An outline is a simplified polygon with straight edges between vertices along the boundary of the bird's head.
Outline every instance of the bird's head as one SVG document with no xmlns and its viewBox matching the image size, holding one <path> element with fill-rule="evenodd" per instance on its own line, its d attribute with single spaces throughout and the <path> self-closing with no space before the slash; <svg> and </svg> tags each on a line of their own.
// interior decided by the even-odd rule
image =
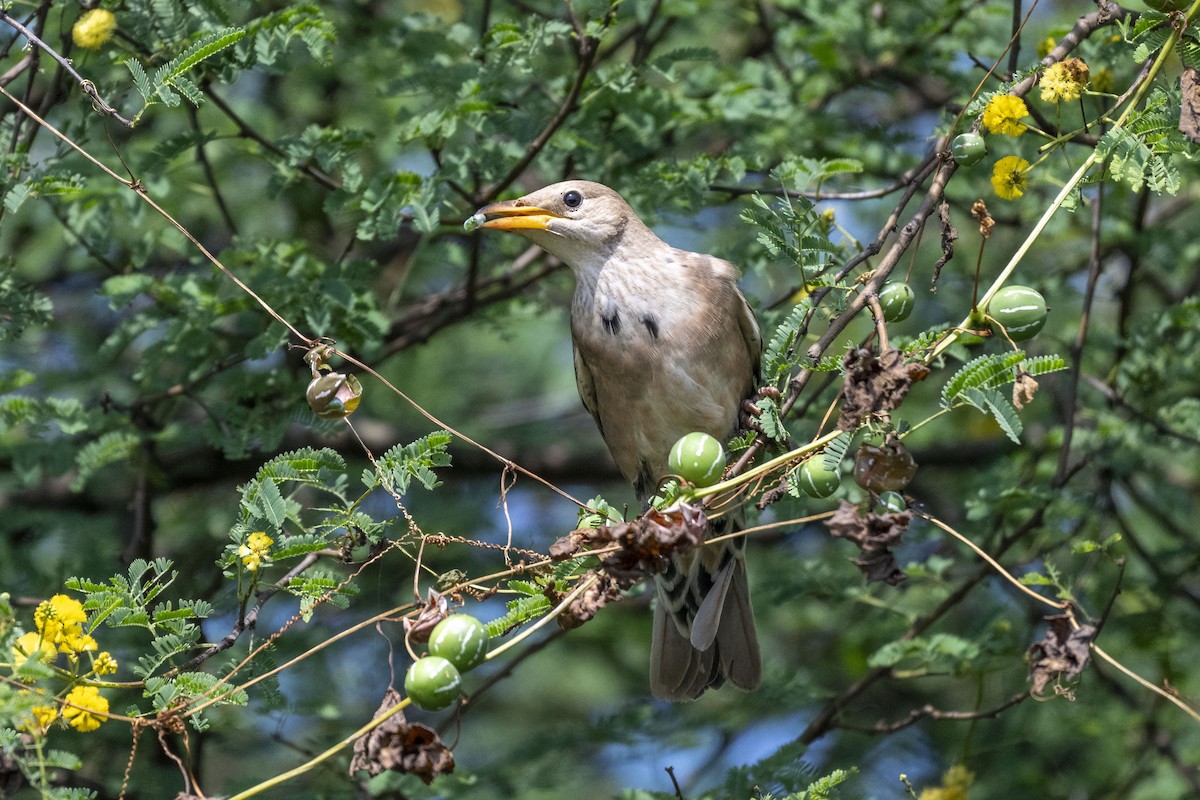
<svg viewBox="0 0 1200 800">
<path fill-rule="evenodd" d="M 517 199 L 493 203 L 480 209 L 477 214 L 488 218 L 480 227 L 512 231 L 525 236 L 575 269 L 582 269 L 593 263 L 602 263 L 631 231 L 650 233 L 628 205 L 614 190 L 594 182 L 576 180 L 553 184 Z"/>
</svg>

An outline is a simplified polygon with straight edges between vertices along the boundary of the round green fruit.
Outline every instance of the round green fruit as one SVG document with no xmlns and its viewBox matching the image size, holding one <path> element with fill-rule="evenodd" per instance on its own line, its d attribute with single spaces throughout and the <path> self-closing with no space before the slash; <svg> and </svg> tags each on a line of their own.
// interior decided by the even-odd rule
<svg viewBox="0 0 1200 800">
<path fill-rule="evenodd" d="M 987 147 L 983 136 L 974 132 L 961 133 L 953 139 L 951 145 L 951 154 L 955 162 L 962 166 L 971 166 L 982 160 L 987 155 Z"/>
<path fill-rule="evenodd" d="M 987 305 L 987 312 L 996 325 L 1002 326 L 1007 335 L 1015 342 L 1029 339 L 1036 335 L 1044 326 L 1048 313 L 1044 297 L 1037 291 L 1027 286 L 1011 285 L 998 290 Z"/>
<path fill-rule="evenodd" d="M 404 684 L 406 693 L 417 706 L 425 710 L 434 711 L 444 709 L 452 705 L 460 695 L 461 687 L 461 676 L 458 669 L 446 658 L 435 656 L 427 656 L 419 659 L 411 665 L 406 674 Z"/>
<path fill-rule="evenodd" d="M 915 297 L 913 290 L 906 282 L 887 283 L 879 292 L 879 299 L 884 318 L 888 322 L 897 322 L 902 321 L 910 315 L 914 305 Z"/>
<path fill-rule="evenodd" d="M 484 625 L 474 617 L 464 614 L 453 614 L 444 619 L 434 627 L 429 639 L 429 651 L 432 656 L 444 658 L 453 664 L 460 673 L 468 671 L 483 661 L 489 648 L 489 638 Z"/>
<path fill-rule="evenodd" d="M 802 464 L 799 470 L 798 477 L 799 486 L 804 493 L 815 498 L 823 498 L 828 497 L 836 491 L 840 484 L 840 473 L 835 470 L 830 470 L 825 467 L 823 457 L 819 455 L 809 459 Z"/>
<path fill-rule="evenodd" d="M 903 511 L 907 508 L 907 504 L 900 493 L 893 491 L 885 491 L 878 496 L 878 501 L 881 507 L 887 512 L 896 513 Z"/>
<path fill-rule="evenodd" d="M 670 472 L 699 487 L 709 486 L 719 481 L 726 466 L 726 456 L 721 443 L 711 435 L 701 432 L 694 432 L 681 437 L 671 449 L 668 463 Z"/>
</svg>

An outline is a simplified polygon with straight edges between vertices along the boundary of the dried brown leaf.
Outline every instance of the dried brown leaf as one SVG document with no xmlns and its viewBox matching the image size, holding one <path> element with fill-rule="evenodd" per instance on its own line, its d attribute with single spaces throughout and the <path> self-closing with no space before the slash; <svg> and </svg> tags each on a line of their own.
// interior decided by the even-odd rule
<svg viewBox="0 0 1200 800">
<path fill-rule="evenodd" d="M 842 500 L 838 509 L 826 523 L 833 536 L 846 539 L 859 547 L 862 556 L 852 561 L 864 574 L 869 582 L 882 581 L 895 586 L 908 577 L 900 568 L 891 548 L 898 546 L 912 519 L 911 513 L 907 511 L 879 514 L 867 512 L 864 516 L 855 505 Z"/>
<path fill-rule="evenodd" d="M 1053 685 L 1053 693 L 1073 699 L 1074 695 L 1071 687 L 1064 685 L 1062 681 L 1070 681 L 1079 675 L 1088 663 L 1090 656 L 1090 645 L 1096 634 L 1095 626 L 1083 625 L 1073 629 L 1068 615 L 1057 615 L 1046 618 L 1049 623 L 1045 637 L 1032 645 L 1027 652 L 1027 658 L 1030 662 L 1029 675 L 1032 685 L 1030 694 L 1036 698 L 1044 697 L 1048 687 Z"/>
<path fill-rule="evenodd" d="M 384 771 L 395 771 L 416 776 L 428 785 L 439 775 L 452 773 L 455 765 L 452 752 L 442 742 L 434 730 L 418 723 L 408 723 L 402 712 L 396 712 L 372 731 L 356 740 L 349 770 L 351 775 L 363 770 L 373 777 Z M 395 689 L 389 687 L 375 716 L 379 716 L 389 711 L 403 699 Z"/>
<path fill-rule="evenodd" d="M 886 416 L 902 402 L 913 382 L 923 379 L 929 372 L 929 367 L 919 363 L 905 363 L 903 353 L 896 349 L 890 349 L 878 356 L 870 349 L 860 348 L 848 352 L 844 360 L 845 371 L 842 406 L 839 415 L 837 427 L 841 430 L 855 431 L 863 421 L 872 416 Z"/>
<path fill-rule="evenodd" d="M 1014 406 L 1017 410 L 1021 410 L 1033 400 L 1039 386 L 1038 382 L 1026 371 L 1020 370 L 1013 385 L 1012 396 L 1012 401 Z"/>
</svg>

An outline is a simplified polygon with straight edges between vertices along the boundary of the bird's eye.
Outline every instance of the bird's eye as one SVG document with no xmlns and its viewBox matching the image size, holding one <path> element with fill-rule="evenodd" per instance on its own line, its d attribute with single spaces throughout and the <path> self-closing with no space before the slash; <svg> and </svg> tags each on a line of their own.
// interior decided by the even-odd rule
<svg viewBox="0 0 1200 800">
<path fill-rule="evenodd" d="M 584 198 L 580 192 L 576 190 L 568 190 L 563 196 L 563 200 L 567 207 L 571 209 L 577 209 L 582 203 Z"/>
</svg>

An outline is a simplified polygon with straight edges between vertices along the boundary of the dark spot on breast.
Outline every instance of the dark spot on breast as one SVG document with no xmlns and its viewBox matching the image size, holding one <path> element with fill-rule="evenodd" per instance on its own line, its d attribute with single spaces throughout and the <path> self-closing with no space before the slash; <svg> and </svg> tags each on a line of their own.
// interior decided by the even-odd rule
<svg viewBox="0 0 1200 800">
<path fill-rule="evenodd" d="M 659 339 L 659 326 L 657 321 L 653 316 L 649 316 L 642 317 L 642 321 L 650 335 L 652 339 Z"/>
<path fill-rule="evenodd" d="M 611 312 L 602 316 L 602 323 L 605 330 L 609 333 L 615 335 L 619 333 L 621 324 L 619 312 L 615 307 Z"/>
</svg>

